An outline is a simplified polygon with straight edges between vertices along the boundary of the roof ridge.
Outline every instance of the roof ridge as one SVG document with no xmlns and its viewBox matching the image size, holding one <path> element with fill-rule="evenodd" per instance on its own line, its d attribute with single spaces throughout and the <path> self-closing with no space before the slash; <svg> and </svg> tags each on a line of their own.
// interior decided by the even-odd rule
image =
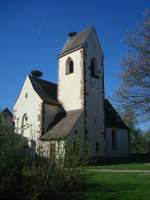
<svg viewBox="0 0 150 200">
<path fill-rule="evenodd" d="M 74 109 L 76 110 L 72 110 L 66 111 L 66 113 L 75 112 L 83 111 L 85 109 Z"/>
<path fill-rule="evenodd" d="M 31 78 L 35 78 L 34 79 L 42 81 L 47 83 L 52 84 L 57 86 L 57 83 L 51 82 L 47 80 L 36 77 L 33 76 L 29 74 L 27 75 Z"/>
<path fill-rule="evenodd" d="M 35 91 L 40 97 L 43 101 L 43 102 L 57 105 L 60 105 L 57 100 L 57 84 L 50 82 L 47 81 L 39 78 L 38 77 L 34 77 L 30 75 L 28 75 L 29 78 L 34 90 L 35 90 Z"/>
</svg>

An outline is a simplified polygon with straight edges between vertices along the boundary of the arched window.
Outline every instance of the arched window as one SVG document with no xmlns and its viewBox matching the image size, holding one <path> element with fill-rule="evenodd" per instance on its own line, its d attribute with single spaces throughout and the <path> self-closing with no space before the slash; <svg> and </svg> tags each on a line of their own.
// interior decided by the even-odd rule
<svg viewBox="0 0 150 200">
<path fill-rule="evenodd" d="M 95 58 L 92 58 L 91 61 L 91 76 L 97 78 L 99 78 L 98 73 L 98 68 L 97 63 Z"/>
<path fill-rule="evenodd" d="M 116 150 L 117 148 L 117 138 L 116 131 L 114 130 L 112 130 L 112 150 Z"/>
<path fill-rule="evenodd" d="M 21 134 L 23 134 L 25 129 L 27 128 L 28 124 L 28 117 L 26 113 L 25 113 L 22 118 L 21 130 Z"/>
<path fill-rule="evenodd" d="M 71 58 L 70 57 L 67 59 L 66 66 L 66 75 L 70 74 L 74 72 L 74 64 Z"/>
</svg>

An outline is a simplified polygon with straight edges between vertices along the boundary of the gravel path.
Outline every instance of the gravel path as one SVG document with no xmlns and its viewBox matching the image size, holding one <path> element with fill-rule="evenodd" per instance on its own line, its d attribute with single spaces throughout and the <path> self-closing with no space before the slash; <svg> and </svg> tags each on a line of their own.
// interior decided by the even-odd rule
<svg viewBox="0 0 150 200">
<path fill-rule="evenodd" d="M 145 173 L 150 174 L 150 170 L 121 170 L 107 169 L 91 169 L 92 171 L 101 172 L 105 172 L 118 173 Z"/>
</svg>

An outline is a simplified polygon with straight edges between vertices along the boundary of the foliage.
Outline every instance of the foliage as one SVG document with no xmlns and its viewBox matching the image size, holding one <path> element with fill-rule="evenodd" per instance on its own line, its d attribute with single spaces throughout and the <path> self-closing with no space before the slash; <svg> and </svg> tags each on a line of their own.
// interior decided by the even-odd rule
<svg viewBox="0 0 150 200">
<path fill-rule="evenodd" d="M 120 114 L 123 120 L 128 127 L 129 129 L 129 133 L 130 149 L 130 153 L 143 153 L 147 152 L 145 141 L 146 143 L 145 138 L 141 130 L 136 127 L 137 122 L 136 117 L 136 116 L 135 112 L 131 109 L 122 109 L 121 111 L 120 109 Z"/>
<path fill-rule="evenodd" d="M 140 121 L 145 120 L 149 120 L 150 118 L 150 10 L 146 11 L 144 20 L 142 24 L 136 28 L 130 31 L 129 32 L 126 37 L 126 41 L 128 45 L 130 50 L 128 55 L 123 59 L 122 64 L 122 71 L 120 75 L 120 77 L 122 81 L 122 83 L 120 87 L 117 91 L 115 100 L 121 105 L 125 108 L 128 108 L 133 110 Z"/>
<path fill-rule="evenodd" d="M 144 131 L 143 136 L 145 140 L 146 152 L 150 153 L 150 130 L 149 130 L 145 132 Z"/>
<path fill-rule="evenodd" d="M 1 199 L 6 199 L 6 194 L 11 194 L 9 195 L 13 194 L 11 193 L 14 189 L 13 185 L 15 185 L 14 183 L 18 180 L 19 180 L 21 173 L 21 169 L 27 161 L 25 154 L 26 156 L 27 141 L 26 139 L 14 133 L 13 130 L 3 125 L 2 121 L 1 120 L 1 114 L 0 117 L 0 177 Z M 16 195 L 18 193 L 17 191 Z"/>
<path fill-rule="evenodd" d="M 80 174 L 80 165 L 78 160 L 79 156 L 75 156 L 73 150 L 68 156 L 68 164 L 63 165 L 61 159 L 53 159 L 50 157 L 44 157 L 43 150 L 39 148 L 39 152 L 33 157 L 32 155 L 33 153 L 27 143 L 27 139 L 22 136 L 14 133 L 13 131 L 6 127 L 2 126 L 2 123 L 0 123 L 0 150 L 1 152 L 0 156 L 1 161 L 0 170 L 1 181 L 0 179 L 1 189 L 1 199 L 3 200 L 13 198 L 20 200 L 37 199 L 43 200 L 52 198 L 53 199 L 59 199 L 68 198 L 68 196 L 74 197 L 74 192 L 79 191 L 82 185 Z"/>
</svg>

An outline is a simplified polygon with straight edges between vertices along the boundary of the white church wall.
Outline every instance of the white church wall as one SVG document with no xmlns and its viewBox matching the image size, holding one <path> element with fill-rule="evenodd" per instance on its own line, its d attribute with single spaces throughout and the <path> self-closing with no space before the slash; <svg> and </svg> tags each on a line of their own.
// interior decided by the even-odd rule
<svg viewBox="0 0 150 200">
<path fill-rule="evenodd" d="M 105 139 L 103 133 L 104 135 L 104 105 L 103 84 L 103 73 L 102 64 L 103 54 L 101 49 L 99 45 L 99 42 L 94 31 L 89 35 L 86 46 L 86 55 L 85 59 L 86 71 L 85 70 L 86 78 L 86 84 L 85 88 L 86 92 L 86 103 L 85 108 L 87 111 L 87 115 L 86 120 L 87 118 L 87 124 L 88 136 L 91 142 L 93 151 L 93 157 L 105 156 Z M 95 58 L 97 63 L 98 69 L 97 75 L 99 76 L 99 79 L 91 76 L 91 62 L 92 58 Z M 99 149 L 96 150 L 96 143 L 99 143 Z"/>
<path fill-rule="evenodd" d="M 107 136 L 107 151 L 108 157 L 125 157 L 129 155 L 129 147 L 128 134 L 128 130 L 126 129 L 120 129 L 108 128 L 107 126 L 106 130 Z M 116 134 L 116 149 L 113 149 L 112 144 L 112 130 L 115 130 Z"/>
<path fill-rule="evenodd" d="M 58 59 L 58 100 L 63 106 L 66 111 L 79 109 L 83 108 L 83 96 L 82 92 L 83 82 L 83 72 L 82 74 L 83 66 L 83 61 L 81 55 L 80 49 L 78 50 L 73 52 L 69 54 Z M 74 72 L 66 75 L 66 64 L 67 60 L 69 57 L 71 58 L 74 64 Z"/>
<path fill-rule="evenodd" d="M 42 150 L 40 150 L 43 156 L 46 156 L 44 157 L 52 159 L 52 157 L 57 159 L 61 159 L 64 160 L 65 156 L 65 141 L 63 140 L 53 140 L 51 141 L 40 141 L 40 149 Z M 54 145 L 55 147 L 55 151 L 53 152 L 51 152 L 51 145 Z"/>
<path fill-rule="evenodd" d="M 23 134 L 23 136 L 28 138 L 30 140 L 38 141 L 39 137 L 41 136 L 42 126 L 41 120 L 42 112 L 42 101 L 41 99 L 34 90 L 30 81 L 29 77 L 27 76 L 24 84 L 22 88 L 18 98 L 13 108 L 13 113 L 15 125 L 15 131 L 19 134 Z M 27 119 L 25 122 L 26 127 L 24 127 L 24 131 L 22 131 L 22 123 L 23 117 L 26 113 Z"/>
</svg>

